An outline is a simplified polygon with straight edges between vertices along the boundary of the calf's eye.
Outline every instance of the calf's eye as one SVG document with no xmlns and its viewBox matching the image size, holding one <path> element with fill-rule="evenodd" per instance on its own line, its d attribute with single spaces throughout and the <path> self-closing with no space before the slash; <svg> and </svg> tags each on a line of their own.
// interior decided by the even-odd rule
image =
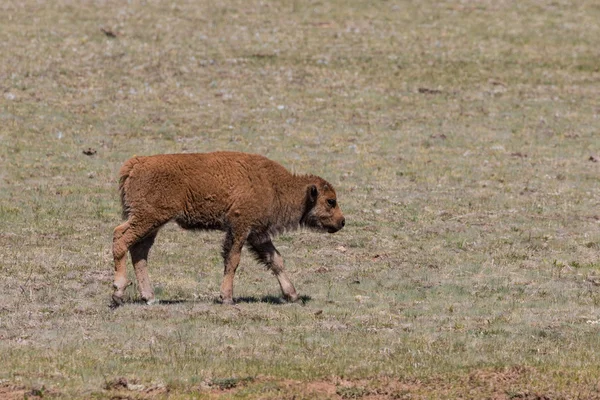
<svg viewBox="0 0 600 400">
<path fill-rule="evenodd" d="M 329 199 L 327 200 L 328 204 L 332 207 L 335 207 L 336 205 L 336 200 L 334 199 Z"/>
</svg>

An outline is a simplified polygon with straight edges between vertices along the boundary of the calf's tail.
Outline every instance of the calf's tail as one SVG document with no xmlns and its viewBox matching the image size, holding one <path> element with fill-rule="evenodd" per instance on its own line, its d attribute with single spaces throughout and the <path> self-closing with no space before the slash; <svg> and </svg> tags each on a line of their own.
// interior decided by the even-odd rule
<svg viewBox="0 0 600 400">
<path fill-rule="evenodd" d="M 127 182 L 135 165 L 139 163 L 140 159 L 137 157 L 133 157 L 126 161 L 122 166 L 119 171 L 119 190 L 122 207 L 122 218 L 127 219 L 130 212 L 130 208 L 127 201 Z"/>
</svg>

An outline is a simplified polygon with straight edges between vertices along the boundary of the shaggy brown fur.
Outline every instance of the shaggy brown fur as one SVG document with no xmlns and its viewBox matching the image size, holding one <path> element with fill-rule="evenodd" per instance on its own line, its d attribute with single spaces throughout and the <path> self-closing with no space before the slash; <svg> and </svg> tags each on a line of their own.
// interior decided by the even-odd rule
<svg viewBox="0 0 600 400">
<path fill-rule="evenodd" d="M 257 259 L 268 267 L 278 279 L 284 298 L 293 301 L 299 299 L 296 290 L 284 272 L 283 259 L 272 243 L 270 236 L 303 226 L 333 233 L 344 227 L 345 219 L 338 204 L 334 188 L 321 177 L 310 175 L 293 175 L 279 164 L 259 155 L 231 152 L 218 152 L 202 154 L 173 154 L 144 157 L 134 157 L 125 162 L 120 171 L 120 191 L 125 221 L 114 229 L 113 250 L 115 270 L 113 301 L 121 305 L 124 291 L 130 284 L 126 277 L 126 254 L 129 250 L 142 297 L 148 303 L 155 301 L 147 270 L 148 253 L 161 226 L 172 220 L 185 229 L 218 229 L 226 232 L 222 253 L 224 260 L 224 279 L 221 286 L 221 299 L 223 303 L 233 303 L 233 281 L 243 245 L 247 243 Z"/>
</svg>

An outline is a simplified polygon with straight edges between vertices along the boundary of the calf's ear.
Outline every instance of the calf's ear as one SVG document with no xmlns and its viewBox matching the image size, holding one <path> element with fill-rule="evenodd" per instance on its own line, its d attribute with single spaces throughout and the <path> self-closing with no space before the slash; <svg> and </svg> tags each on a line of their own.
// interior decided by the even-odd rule
<svg viewBox="0 0 600 400">
<path fill-rule="evenodd" d="M 310 185 L 308 189 L 309 194 L 309 198 L 311 202 L 315 203 L 318 195 L 318 191 L 316 185 Z"/>
</svg>

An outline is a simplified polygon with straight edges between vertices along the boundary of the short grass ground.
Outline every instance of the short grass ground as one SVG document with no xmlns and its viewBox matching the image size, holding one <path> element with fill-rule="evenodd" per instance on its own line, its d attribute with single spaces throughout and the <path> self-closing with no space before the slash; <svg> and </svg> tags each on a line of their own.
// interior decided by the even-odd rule
<svg viewBox="0 0 600 400">
<path fill-rule="evenodd" d="M 254 1 L 26 1 L 3 1 L 0 10 L 0 398 L 236 398 L 425 399 L 442 398 L 545 399 L 600 398 L 600 7 L 596 1 Z M 110 310 L 112 230 L 120 221 L 116 176 L 120 164 L 132 155 L 177 152 L 201 152 L 225 149 L 261 153 L 295 171 L 319 174 L 335 184 L 348 224 L 336 235 L 297 231 L 275 239 L 304 302 L 280 305 L 277 281 L 245 252 L 236 281 L 236 306 L 214 304 L 221 280 L 220 232 L 189 233 L 170 225 L 161 232 L 150 256 L 150 275 L 161 305 L 145 306 L 131 287 L 126 306 Z"/>
</svg>

